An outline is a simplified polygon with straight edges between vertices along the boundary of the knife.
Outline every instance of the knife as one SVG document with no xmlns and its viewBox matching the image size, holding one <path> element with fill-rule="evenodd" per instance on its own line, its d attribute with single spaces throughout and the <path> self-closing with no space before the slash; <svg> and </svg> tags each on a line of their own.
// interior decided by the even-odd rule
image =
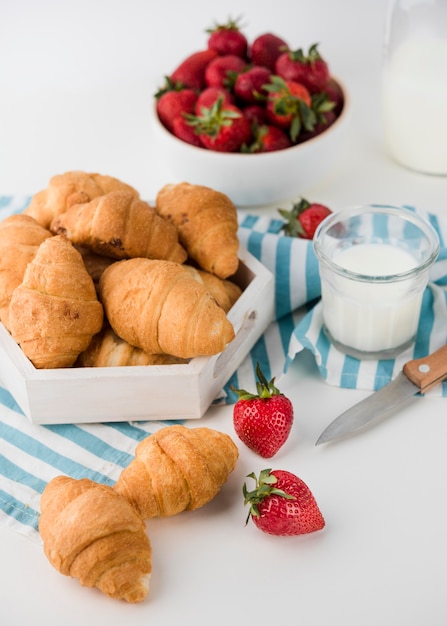
<svg viewBox="0 0 447 626">
<path fill-rule="evenodd" d="M 382 418 L 386 417 L 405 401 L 419 393 L 424 393 L 447 378 L 447 344 L 425 358 L 414 359 L 406 363 L 396 378 L 376 392 L 366 398 L 343 413 L 330 423 L 317 440 L 315 446 L 347 435 L 360 430 L 376 418 Z"/>
</svg>

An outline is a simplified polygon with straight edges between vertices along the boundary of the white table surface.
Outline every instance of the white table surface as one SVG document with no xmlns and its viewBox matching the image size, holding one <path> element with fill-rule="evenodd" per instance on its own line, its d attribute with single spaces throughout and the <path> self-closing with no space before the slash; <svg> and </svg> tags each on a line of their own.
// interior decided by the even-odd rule
<svg viewBox="0 0 447 626">
<path fill-rule="evenodd" d="M 284 622 L 306 626 L 444 626 L 447 622 L 446 442 L 447 438 L 446 399 L 416 398 L 403 410 L 363 434 L 329 446 L 313 446 L 322 429 L 344 409 L 366 396 L 367 392 L 335 389 L 322 382 L 310 353 L 302 353 L 280 384 L 295 405 L 295 423 L 289 440 L 275 458 L 266 462 L 240 444 L 240 462 L 217 499 L 199 511 L 147 524 L 153 547 L 152 592 L 144 603 L 136 606 L 114 601 L 59 574 L 49 564 L 38 544 L 0 526 L 0 621 L 3 626 L 101 624 L 226 626 L 230 623 L 267 625 Z M 254 0 L 228 0 L 225 6 L 215 0 L 152 3 L 148 0 L 0 0 L 0 195 L 33 193 L 46 186 L 51 175 L 71 169 L 95 170 L 118 177 L 138 188 L 149 199 L 166 182 L 151 141 L 148 112 L 154 87 L 184 54 L 204 46 L 204 29 L 214 21 L 243 14 L 249 37 L 271 30 L 302 47 L 318 41 L 334 72 L 348 84 L 352 100 L 351 128 L 333 169 L 317 187 L 304 191 L 307 198 L 329 204 L 335 210 L 362 202 L 410 203 L 441 214 L 447 210 L 447 179 L 410 173 L 391 161 L 385 152 L 380 107 L 380 75 L 386 0 L 284 0 L 280 3 L 260 3 Z M 246 523 L 241 491 L 246 474 L 268 467 L 287 469 L 300 475 L 311 488 L 327 521 L 323 532 L 296 538 L 272 538 Z M 213 407 L 199 423 L 233 434 L 231 407 Z"/>
</svg>

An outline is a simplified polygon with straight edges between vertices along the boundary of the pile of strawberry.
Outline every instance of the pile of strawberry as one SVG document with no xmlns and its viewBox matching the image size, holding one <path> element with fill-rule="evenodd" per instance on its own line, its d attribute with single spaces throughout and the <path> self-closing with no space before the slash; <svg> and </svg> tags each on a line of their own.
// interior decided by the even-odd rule
<svg viewBox="0 0 447 626">
<path fill-rule="evenodd" d="M 257 153 L 280 150 L 303 142 L 327 129 L 341 113 L 343 106 L 343 92 L 330 74 L 328 64 L 319 52 L 317 43 L 309 47 L 307 54 L 301 49 L 294 50 L 280 37 L 272 33 L 262 34 L 249 43 L 235 19 L 207 30 L 207 47 L 186 57 L 166 79 L 164 86 L 155 94 L 158 117 L 167 130 L 180 139 L 197 147 L 223 152 Z"/>
</svg>

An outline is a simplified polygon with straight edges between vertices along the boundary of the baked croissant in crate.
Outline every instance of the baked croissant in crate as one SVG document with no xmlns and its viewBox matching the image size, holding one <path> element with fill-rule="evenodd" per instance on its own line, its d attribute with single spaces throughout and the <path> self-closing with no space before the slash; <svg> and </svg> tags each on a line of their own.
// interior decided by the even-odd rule
<svg viewBox="0 0 447 626">
<path fill-rule="evenodd" d="M 140 257 L 172 260 L 181 263 L 187 259 L 187 253 L 180 244 L 177 229 L 173 224 L 159 215 L 154 208 L 128 191 L 114 191 L 82 204 L 75 205 L 53 219 L 50 228 L 53 233 L 66 235 L 74 244 L 84 246 L 99 254 L 117 259 Z"/>
<path fill-rule="evenodd" d="M 205 427 L 190 429 L 180 425 L 173 425 L 161 429 L 140 442 L 136 447 L 135 458 L 121 473 L 113 489 L 129 500 L 144 519 L 171 516 L 181 512 L 198 509 L 213 499 L 226 481 L 236 465 L 238 457 L 238 448 L 227 434 Z"/>
<path fill-rule="evenodd" d="M 165 354 L 148 354 L 142 350 L 131 345 L 116 335 L 111 328 L 105 327 L 101 332 L 94 336 L 86 350 L 80 354 L 75 364 L 77 367 L 104 367 L 162 365 L 183 364 L 187 361 Z"/>
<path fill-rule="evenodd" d="M 193 277 L 208 290 L 225 312 L 228 312 L 240 296 L 242 293 L 242 289 L 235 283 L 229 280 L 221 279 L 217 276 L 209 272 L 187 265 L 185 265 Z"/>
<path fill-rule="evenodd" d="M 196 281 L 183 265 L 169 261 L 135 258 L 114 263 L 103 272 L 99 284 L 99 295 L 109 323 L 117 335 L 126 341 L 150 354 L 165 353 L 184 359 L 216 354 L 224 350 L 235 337 L 234 329 L 223 310 L 203 285 Z"/>
<path fill-rule="evenodd" d="M 40 244 L 52 235 L 50 231 L 44 228 L 31 217 L 21 214 L 6 217 L 0 224 L 0 320 L 9 331 L 9 304 L 13 291 L 22 282 L 28 263 L 32 261 L 36 254 Z"/>
<path fill-rule="evenodd" d="M 88 173 L 75 170 L 56 175 L 51 178 L 47 187 L 34 195 L 24 213 L 31 216 L 43 226 L 48 229 L 55 216 L 66 211 L 75 204 L 84 203 L 113 191 L 120 190 L 131 192 L 135 197 L 139 197 L 139 193 L 132 187 L 116 178 L 96 173 Z"/>
<path fill-rule="evenodd" d="M 152 568 L 151 557 L 151 545 L 146 532 L 146 525 L 133 506 L 112 487 L 98 484 L 88 479 L 77 480 L 66 476 L 57 476 L 48 483 L 41 497 L 39 529 L 43 542 L 44 552 L 51 564 L 62 574 L 78 579 L 82 586 L 96 587 L 108 596 L 134 603 L 144 600 L 148 593 Z"/>
<path fill-rule="evenodd" d="M 93 336 L 101 330 L 104 318 L 103 307 L 98 300 L 94 284 L 84 265 L 81 255 L 64 236 L 54 236 L 47 239 L 40 245 L 34 258 L 27 266 L 22 283 L 12 293 L 9 309 L 9 323 L 11 335 L 36 368 L 48 368 L 69 367 L 73 365 L 79 354 L 87 348 Z"/>
<path fill-rule="evenodd" d="M 236 207 L 226 195 L 222 193 L 207 187 L 184 182 L 182 183 L 165 185 L 158 193 L 156 199 L 156 209 L 160 215 L 172 222 L 178 228 L 180 241 L 186 249 L 190 257 L 196 261 L 201 268 L 225 279 L 233 275 L 237 271 L 239 262 L 238 257 L 239 242 L 238 237 L 238 223 Z"/>
</svg>

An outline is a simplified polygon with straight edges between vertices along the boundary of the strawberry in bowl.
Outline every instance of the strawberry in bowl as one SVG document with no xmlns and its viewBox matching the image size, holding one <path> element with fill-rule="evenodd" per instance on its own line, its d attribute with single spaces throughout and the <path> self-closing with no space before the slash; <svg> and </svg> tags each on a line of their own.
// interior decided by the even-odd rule
<svg viewBox="0 0 447 626">
<path fill-rule="evenodd" d="M 319 182 L 335 159 L 345 128 L 349 103 L 346 88 L 331 74 L 329 64 L 315 43 L 306 53 L 300 48 L 295 50 L 281 37 L 273 33 L 265 33 L 250 41 L 241 31 L 236 21 L 230 20 L 227 24 L 217 25 L 207 31 L 208 38 L 197 51 L 186 56 L 165 78 L 165 84 L 155 92 L 153 112 L 154 147 L 159 152 L 167 181 L 176 182 L 183 180 L 212 187 L 226 193 L 239 206 L 267 205 L 294 197 Z M 168 94 L 171 90 L 177 93 L 171 97 L 173 104 L 169 103 Z M 192 101 L 191 91 L 195 93 L 197 106 Z M 181 97 L 182 90 L 188 91 Z"/>
</svg>

